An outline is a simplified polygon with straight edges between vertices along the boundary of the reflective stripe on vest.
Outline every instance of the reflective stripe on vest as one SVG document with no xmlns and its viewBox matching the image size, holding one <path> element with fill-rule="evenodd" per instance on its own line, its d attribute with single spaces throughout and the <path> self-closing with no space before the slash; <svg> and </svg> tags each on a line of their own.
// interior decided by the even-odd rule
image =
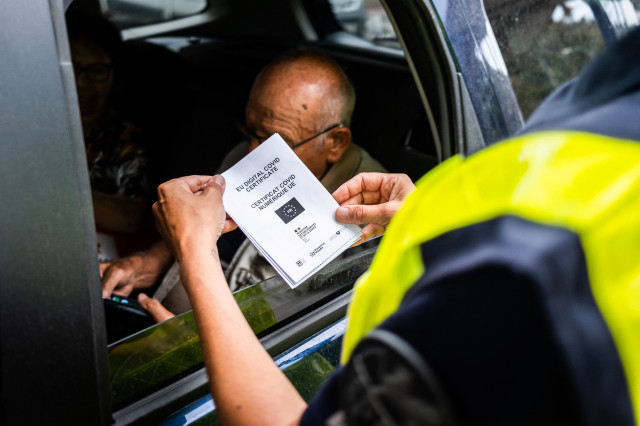
<svg viewBox="0 0 640 426">
<path fill-rule="evenodd" d="M 443 163 L 419 181 L 416 190 L 406 201 L 391 223 L 368 272 L 357 282 L 348 315 L 349 321 L 343 344 L 342 363 L 346 362 L 360 339 L 397 309 L 405 294 L 424 272 L 420 250 L 421 244 L 449 231 L 509 214 L 539 223 L 569 229 L 580 237 L 585 252 L 591 290 L 598 306 L 610 329 L 623 365 L 636 418 L 640 419 L 640 260 L 640 144 L 586 133 L 553 131 L 530 134 L 497 144 L 466 159 L 457 156 Z"/>
</svg>

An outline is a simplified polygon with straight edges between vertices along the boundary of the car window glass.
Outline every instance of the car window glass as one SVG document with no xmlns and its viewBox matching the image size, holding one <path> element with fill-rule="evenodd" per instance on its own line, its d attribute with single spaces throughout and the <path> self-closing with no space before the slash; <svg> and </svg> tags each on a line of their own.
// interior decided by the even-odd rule
<svg viewBox="0 0 640 426">
<path fill-rule="evenodd" d="M 203 360 L 200 343 L 192 311 L 189 311 L 109 346 L 108 360 L 111 383 L 113 407 L 117 410 L 203 367 Z M 356 279 L 366 271 L 372 260 L 380 239 L 374 239 L 344 252 L 311 278 L 292 290 L 279 275 L 234 293 L 235 298 L 253 331 L 260 337 L 272 332 L 320 306 L 327 301 L 351 289 Z"/>
<path fill-rule="evenodd" d="M 400 45 L 392 25 L 384 9 L 378 0 L 329 0 L 335 17 L 344 30 L 376 44 L 400 48 Z"/>
<path fill-rule="evenodd" d="M 561 84 L 576 76 L 585 64 L 604 49 L 605 44 L 591 7 L 583 0 L 554 1 L 550 0 L 485 0 L 484 5 L 506 64 L 511 82 L 525 120 L 547 95 Z"/>
<path fill-rule="evenodd" d="M 309 401 L 321 387 L 326 379 L 339 368 L 344 329 L 346 328 L 346 319 L 342 319 L 316 334 L 305 341 L 274 358 L 274 362 L 291 382 L 305 401 Z M 197 400 L 175 413 L 161 423 L 165 425 L 188 424 L 199 424 L 216 425 L 220 424 L 217 414 L 215 404 L 210 394 Z"/>
<path fill-rule="evenodd" d="M 159 0 L 101 0 L 100 4 L 103 14 L 109 17 L 109 19 L 121 28 L 129 28 L 149 24 L 163 22 L 185 17 L 196 14 L 204 10 L 207 5 L 207 0 L 175 0 L 171 1 Z"/>
</svg>

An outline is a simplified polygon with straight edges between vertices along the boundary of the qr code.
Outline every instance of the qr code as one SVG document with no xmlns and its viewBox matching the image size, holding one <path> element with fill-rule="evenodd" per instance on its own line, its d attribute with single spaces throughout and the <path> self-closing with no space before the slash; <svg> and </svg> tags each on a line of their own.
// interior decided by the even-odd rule
<svg viewBox="0 0 640 426">
<path fill-rule="evenodd" d="M 296 261 L 297 266 L 301 267 L 303 265 L 303 261 L 301 260 L 297 260 L 299 261 Z"/>
</svg>

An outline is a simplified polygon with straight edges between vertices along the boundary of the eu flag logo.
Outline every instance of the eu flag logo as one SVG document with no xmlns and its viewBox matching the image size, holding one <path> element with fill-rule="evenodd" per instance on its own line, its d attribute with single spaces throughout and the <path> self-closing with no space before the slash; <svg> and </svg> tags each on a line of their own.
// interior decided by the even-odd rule
<svg viewBox="0 0 640 426">
<path fill-rule="evenodd" d="M 305 210 L 296 199 L 295 197 L 294 197 L 283 205 L 283 206 L 274 211 L 282 220 L 286 225 L 288 223 L 300 214 Z"/>
</svg>

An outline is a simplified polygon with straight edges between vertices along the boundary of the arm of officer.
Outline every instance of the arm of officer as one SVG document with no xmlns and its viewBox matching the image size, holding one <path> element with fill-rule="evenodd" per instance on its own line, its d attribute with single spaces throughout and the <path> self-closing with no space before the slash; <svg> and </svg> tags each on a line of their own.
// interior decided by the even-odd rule
<svg viewBox="0 0 640 426">
<path fill-rule="evenodd" d="M 167 182 L 158 188 L 158 201 L 153 208 L 160 231 L 171 248 L 181 267 L 181 280 L 193 305 L 197 327 L 199 331 L 212 394 L 216 404 L 221 423 L 249 425 L 257 423 L 281 425 L 298 423 L 306 404 L 285 376 L 277 367 L 264 349 L 246 321 L 232 295 L 224 276 L 218 255 L 216 242 L 221 233 L 230 229 L 235 225 L 226 219 L 222 201 L 225 180 L 221 177 L 192 176 Z"/>
<path fill-rule="evenodd" d="M 373 237 L 384 233 L 390 221 L 400 207 L 405 198 L 416 188 L 408 175 L 402 174 L 372 173 L 360 173 L 339 187 L 332 195 L 340 205 L 336 212 L 336 218 L 341 222 L 360 225 L 367 224 L 362 229 L 362 237 L 354 246 L 360 244 Z"/>
</svg>

